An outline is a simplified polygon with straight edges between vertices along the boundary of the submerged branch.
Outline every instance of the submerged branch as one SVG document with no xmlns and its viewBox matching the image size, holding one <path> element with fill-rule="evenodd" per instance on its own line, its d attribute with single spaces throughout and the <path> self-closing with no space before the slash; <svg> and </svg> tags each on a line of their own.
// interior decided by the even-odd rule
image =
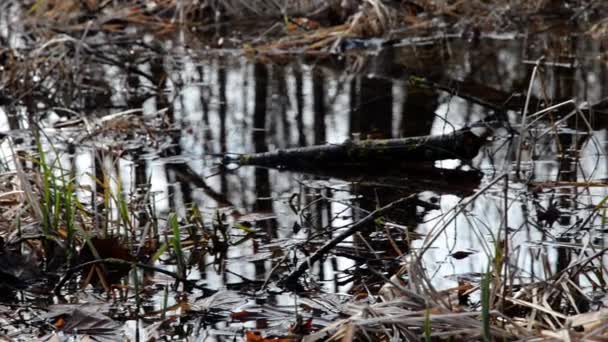
<svg viewBox="0 0 608 342">
<path fill-rule="evenodd" d="M 85 262 L 68 269 L 66 273 L 57 284 L 53 291 L 57 295 L 61 294 L 61 289 L 70 278 L 78 271 L 89 265 L 102 264 L 109 263 L 107 264 L 124 265 L 132 267 L 134 266 L 144 270 L 158 272 L 172 277 L 177 281 L 181 282 L 193 288 L 203 291 L 204 294 L 211 294 L 213 291 L 205 287 L 198 285 L 195 281 L 185 278 L 178 274 L 170 271 L 147 264 L 138 262 L 133 262 L 116 258 L 107 258 L 103 259 L 99 259 Z"/>
<path fill-rule="evenodd" d="M 289 288 L 297 288 L 297 281 L 313 264 L 319 260 L 332 249 L 347 238 L 362 230 L 370 223 L 388 211 L 402 204 L 410 201 L 416 199 L 416 194 L 411 195 L 390 203 L 383 207 L 375 210 L 362 219 L 353 224 L 352 226 L 342 232 L 324 245 L 304 261 L 283 280 L 283 283 Z"/>
</svg>

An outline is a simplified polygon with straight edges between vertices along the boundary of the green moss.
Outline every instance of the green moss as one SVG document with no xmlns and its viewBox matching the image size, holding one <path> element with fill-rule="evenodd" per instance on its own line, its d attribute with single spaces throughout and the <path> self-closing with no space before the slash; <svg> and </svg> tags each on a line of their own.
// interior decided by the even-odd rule
<svg viewBox="0 0 608 342">
<path fill-rule="evenodd" d="M 250 160 L 251 160 L 251 156 L 249 155 L 243 155 L 241 156 L 240 156 L 239 160 L 240 164 L 249 164 Z"/>
</svg>

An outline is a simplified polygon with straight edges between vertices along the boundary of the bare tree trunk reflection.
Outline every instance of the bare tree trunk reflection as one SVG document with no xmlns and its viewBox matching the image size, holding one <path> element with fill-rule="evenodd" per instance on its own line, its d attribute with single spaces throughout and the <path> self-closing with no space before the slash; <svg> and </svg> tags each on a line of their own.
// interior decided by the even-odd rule
<svg viewBox="0 0 608 342">
<path fill-rule="evenodd" d="M 431 128 L 435 117 L 434 113 L 438 105 L 438 93 L 434 89 L 419 87 L 415 85 L 408 86 L 406 85 L 404 90 L 405 96 L 405 100 L 402 108 L 401 133 L 403 137 L 412 136 L 419 136 L 431 134 Z"/>
<path fill-rule="evenodd" d="M 101 228 L 104 239 L 107 235 L 107 221 L 108 209 L 105 205 L 105 201 L 97 201 L 98 198 L 104 199 L 107 195 L 105 186 L 108 175 L 106 175 L 104 163 L 105 154 L 101 149 L 94 148 L 93 154 L 94 160 L 94 170 L 96 181 L 94 182 L 95 190 L 92 200 L 94 212 L 96 213 L 94 220 L 94 225 L 96 230 Z"/>
<path fill-rule="evenodd" d="M 290 130 L 290 121 L 288 115 L 289 103 L 289 99 L 286 75 L 286 69 L 283 67 L 273 67 L 273 78 L 277 88 L 275 101 L 272 102 L 276 104 L 276 124 L 280 123 L 281 129 L 275 133 L 275 144 L 277 147 L 284 148 L 291 147 L 292 145 Z"/>
<path fill-rule="evenodd" d="M 314 137 L 313 143 L 316 145 L 324 144 L 326 141 L 326 92 L 327 90 L 325 86 L 326 79 L 321 68 L 314 68 L 312 71 L 312 93 L 314 124 Z M 313 220 L 316 233 L 330 227 L 325 225 L 332 225 L 329 221 L 330 215 L 325 220 L 326 208 L 330 208 L 330 202 L 322 199 L 325 189 L 317 189 L 314 197 L 315 203 L 313 208 Z M 319 263 L 319 279 L 324 282 L 327 278 L 325 270 L 324 263 Z M 336 276 L 335 269 L 332 276 Z M 328 237 L 332 237 L 330 233 Z"/>
<path fill-rule="evenodd" d="M 298 134 L 298 146 L 306 146 L 306 139 L 304 129 L 303 115 L 304 107 L 303 79 L 302 71 L 300 66 L 296 66 L 293 70 L 294 75 L 295 79 L 295 86 L 296 108 L 296 122 Z"/>
<path fill-rule="evenodd" d="M 374 139 L 392 137 L 393 117 L 393 108 L 392 81 L 385 78 L 370 77 L 359 75 L 351 82 L 350 99 L 351 104 L 350 111 L 351 118 L 350 123 L 351 133 L 359 133 L 362 140 L 367 138 Z M 354 237 L 354 256 L 369 259 L 370 263 L 363 264 L 359 262 L 353 274 L 353 290 L 358 292 L 374 275 L 370 274 L 369 267 L 373 267 L 376 258 L 374 253 L 369 250 L 370 243 L 369 234 L 376 229 L 375 224 L 370 224 L 361 234 Z M 359 208 L 364 210 L 353 209 L 353 220 L 357 221 L 380 205 L 379 200 L 390 202 L 397 194 L 388 193 L 389 197 L 378 196 L 377 188 L 369 186 L 357 186 L 352 189 L 359 197 L 355 204 Z M 386 52 L 380 54 L 377 59 L 371 62 L 369 74 L 384 74 L 384 64 L 392 62 L 392 53 Z"/>
<path fill-rule="evenodd" d="M 268 108 L 267 107 L 268 96 L 269 74 L 267 67 L 263 64 L 257 63 L 254 66 L 255 100 L 253 118 L 253 139 L 254 149 L 256 153 L 264 152 L 268 151 L 266 131 L 267 124 L 266 120 Z M 268 169 L 262 168 L 256 168 L 254 172 L 254 176 L 256 199 L 254 206 L 254 211 L 272 211 L 272 204 Z M 272 237 L 276 236 L 276 224 L 274 220 L 267 220 L 261 223 L 266 225 L 266 236 L 262 241 L 268 242 Z M 263 279 L 265 276 L 265 260 L 254 262 L 255 268 L 256 279 Z M 254 242 L 254 253 L 257 253 L 257 246 Z"/>
<path fill-rule="evenodd" d="M 226 68 L 222 65 L 218 65 L 218 88 L 219 106 L 218 111 L 220 126 L 219 138 L 220 144 L 220 152 L 223 156 L 227 151 L 227 131 L 226 127 L 227 113 L 227 107 L 226 84 L 227 80 L 226 73 Z M 228 188 L 226 172 L 220 172 L 220 190 L 222 194 L 227 194 Z"/>
<path fill-rule="evenodd" d="M 587 134 L 579 136 L 570 132 L 558 133 L 558 181 L 572 182 L 576 182 L 579 177 L 578 173 L 580 160 L 580 152 L 585 142 L 588 138 Z M 576 68 L 570 68 L 554 67 L 555 88 L 554 99 L 565 99 L 575 98 L 576 72 Z M 575 200 L 578 196 L 578 187 L 559 187 L 559 192 L 557 206 L 564 209 L 560 211 L 559 223 L 563 225 L 570 225 L 572 220 L 571 215 L 566 213 L 576 212 L 577 201 Z M 563 271 L 569 267 L 573 256 L 579 252 L 570 248 L 560 246 L 558 249 L 557 272 Z M 589 311 L 590 303 L 576 291 L 572 291 L 576 305 L 581 312 Z M 572 35 L 568 41 L 569 46 L 560 45 L 561 49 L 571 53 L 577 49 L 578 40 Z M 573 122 L 569 122 L 569 126 L 576 132 L 587 130 L 580 119 Z M 557 241 L 569 242 L 572 238 L 568 236 L 560 236 Z M 579 278 L 578 276 L 571 278 L 574 285 L 580 285 Z M 576 244 L 584 243 L 577 237 L 573 242 Z M 580 175 L 584 178 L 587 175 Z M 550 207 L 554 203 L 549 203 Z M 560 43 L 565 44 L 561 40 Z"/>
<path fill-rule="evenodd" d="M 320 68 L 314 68 L 312 72 L 313 101 L 314 123 L 314 144 L 317 145 L 323 144 L 326 140 L 326 130 L 325 126 L 326 108 L 325 102 L 326 98 L 325 94 L 326 90 L 325 85 L 325 78 Z"/>
</svg>

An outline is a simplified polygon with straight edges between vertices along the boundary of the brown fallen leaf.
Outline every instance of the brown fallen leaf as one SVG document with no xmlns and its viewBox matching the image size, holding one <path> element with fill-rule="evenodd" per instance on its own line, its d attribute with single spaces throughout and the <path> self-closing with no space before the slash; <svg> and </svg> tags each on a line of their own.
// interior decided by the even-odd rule
<svg viewBox="0 0 608 342">
<path fill-rule="evenodd" d="M 294 339 L 290 338 L 286 338 L 272 337 L 266 338 L 262 337 L 261 333 L 259 332 L 250 331 L 246 331 L 245 337 L 247 342 L 291 342 L 295 341 Z"/>
</svg>

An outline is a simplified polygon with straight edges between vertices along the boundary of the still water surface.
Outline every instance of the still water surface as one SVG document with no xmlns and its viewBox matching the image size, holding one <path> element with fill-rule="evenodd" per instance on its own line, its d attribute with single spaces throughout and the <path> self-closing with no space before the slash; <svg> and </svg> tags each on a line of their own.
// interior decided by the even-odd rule
<svg viewBox="0 0 608 342">
<path fill-rule="evenodd" d="M 78 99 L 36 98 L 36 109 L 55 144 L 73 149 L 62 156 L 62 165 L 70 165 L 79 183 L 95 189 L 93 178 L 103 168 L 111 169 L 125 197 L 132 198 L 149 191 L 156 212 L 163 217 L 174 211 L 183 217 L 194 204 L 210 223 L 219 211 L 230 224 L 245 223 L 256 233 L 256 238 L 230 248 L 218 266 L 212 255 L 204 257 L 188 275 L 213 289 L 244 287 L 243 278 L 264 283 L 287 253 L 303 253 L 296 246 L 315 234 L 316 246 L 331 237 L 332 233 L 398 198 L 414 194 L 427 205 L 412 205 L 390 214 L 387 219 L 396 247 L 388 242 L 381 229 L 364 242 L 356 238 L 342 243 L 336 254 L 307 274 L 329 293 L 347 293 L 374 277 L 366 269 L 366 259 L 398 260 L 423 250 L 424 265 L 439 289 L 456 286 L 459 279 L 475 279 L 486 270 L 500 230 L 508 226 L 511 262 L 519 266 L 521 281 L 547 278 L 546 261 L 554 272 L 568 263 L 574 244 L 603 243 L 601 216 L 594 216 L 580 231 L 577 227 L 606 194 L 606 112 L 599 106 L 553 126 L 559 117 L 532 115 L 542 108 L 537 101 L 530 105 L 523 143 L 508 127 L 520 132 L 524 102 L 537 60 L 544 57 L 529 93 L 550 106 L 573 98 L 578 105 L 599 103 L 608 97 L 608 75 L 605 44 L 580 35 L 551 32 L 532 36 L 514 35 L 481 36 L 470 40 L 447 36 L 421 42 L 413 40 L 369 50 L 349 50 L 337 58 L 292 58 L 286 63 L 283 58 L 263 58 L 263 62 L 230 50 L 206 50 L 194 42 L 184 45 L 171 41 L 160 43 L 167 54 L 155 54 L 136 46 L 122 54 L 130 57 L 123 68 L 101 63 L 89 65 L 87 73 L 97 79 L 82 78 L 94 90 Z M 223 169 L 219 155 L 272 151 L 279 148 L 338 143 L 347 139 L 384 138 L 444 134 L 473 124 L 488 134 L 488 142 L 474 159 L 438 161 L 429 169 L 413 174 L 395 174 L 386 165 L 369 177 L 354 168 L 337 175 L 302 174 L 254 167 Z M 138 135 L 127 128 L 119 134 L 100 134 L 84 141 L 80 129 L 56 128 L 75 117 L 98 118 L 123 110 L 142 108 L 128 117 L 128 123 L 146 127 L 163 127 L 165 134 Z M 28 109 L 20 107 L 0 108 L 1 131 L 21 132 L 28 127 Z M 507 108 L 506 121 L 497 126 L 479 122 L 496 117 L 495 107 Z M 59 109 L 61 101 L 74 103 L 75 116 Z M 451 213 L 463 203 L 470 204 L 450 221 Z M 452 257 L 461 250 L 475 253 L 462 259 Z M 287 304 L 293 299 L 281 295 L 271 301 Z M 480 197 L 470 196 L 492 183 Z M 506 172 L 509 181 L 495 179 Z"/>
</svg>

